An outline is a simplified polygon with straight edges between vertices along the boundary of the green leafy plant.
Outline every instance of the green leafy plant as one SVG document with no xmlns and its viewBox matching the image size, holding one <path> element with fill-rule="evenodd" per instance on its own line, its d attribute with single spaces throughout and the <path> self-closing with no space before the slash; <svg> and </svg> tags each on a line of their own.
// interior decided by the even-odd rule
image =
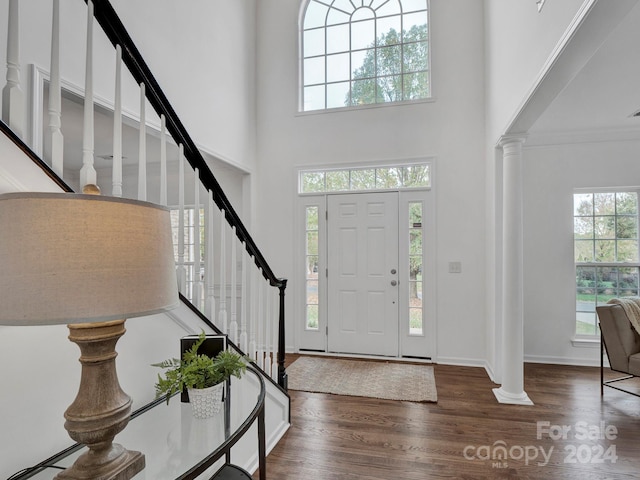
<svg viewBox="0 0 640 480">
<path fill-rule="evenodd" d="M 229 350 L 223 350 L 214 358 L 198 353 L 198 349 L 207 337 L 202 331 L 197 341 L 188 350 L 183 353 L 182 359 L 172 358 L 151 365 L 166 370 L 164 376 L 158 373 L 158 380 L 155 386 L 156 398 L 165 396 L 168 405 L 171 397 L 185 388 L 198 389 L 210 387 L 227 380 L 232 376 L 239 378 L 246 372 L 247 358 Z"/>
</svg>

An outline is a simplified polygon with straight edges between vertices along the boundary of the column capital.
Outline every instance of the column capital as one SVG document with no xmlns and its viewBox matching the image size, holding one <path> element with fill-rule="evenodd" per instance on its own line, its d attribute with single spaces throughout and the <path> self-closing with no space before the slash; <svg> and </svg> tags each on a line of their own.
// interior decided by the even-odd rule
<svg viewBox="0 0 640 480">
<path fill-rule="evenodd" d="M 518 144 L 522 145 L 526 142 L 527 136 L 524 134 L 508 134 L 500 137 L 497 143 L 497 147 L 503 148 L 507 145 L 514 144 Z"/>
</svg>

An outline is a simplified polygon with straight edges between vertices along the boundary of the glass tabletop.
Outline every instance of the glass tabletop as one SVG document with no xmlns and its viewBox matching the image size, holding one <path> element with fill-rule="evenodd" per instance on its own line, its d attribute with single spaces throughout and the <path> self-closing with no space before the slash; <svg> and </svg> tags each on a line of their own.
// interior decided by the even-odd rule
<svg viewBox="0 0 640 480">
<path fill-rule="evenodd" d="M 168 405 L 164 402 L 159 403 L 131 419 L 126 428 L 115 437 L 114 441 L 129 450 L 141 451 L 145 456 L 146 467 L 133 478 L 137 480 L 172 480 L 184 478 L 196 478 L 188 474 L 198 465 L 208 461 L 212 466 L 207 468 L 205 478 L 209 478 L 224 462 L 224 455 L 237 438 L 243 434 L 257 416 L 258 410 L 263 407 L 264 397 L 264 383 L 256 371 L 249 367 L 241 379 L 232 378 L 229 388 L 225 389 L 225 400 L 223 408 L 210 419 L 197 419 L 193 417 L 190 403 L 181 403 L 179 395 L 174 396 Z M 82 448 L 53 464 L 62 467 L 69 467 L 86 449 Z M 40 480 L 50 480 L 60 471 L 56 469 L 48 468 L 29 478 Z M 219 461 L 214 459 L 223 458 Z"/>
</svg>

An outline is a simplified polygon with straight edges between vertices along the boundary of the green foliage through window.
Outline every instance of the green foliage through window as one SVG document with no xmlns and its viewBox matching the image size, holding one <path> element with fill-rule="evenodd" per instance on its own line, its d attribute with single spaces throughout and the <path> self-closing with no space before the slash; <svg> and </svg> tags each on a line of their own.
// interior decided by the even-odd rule
<svg viewBox="0 0 640 480">
<path fill-rule="evenodd" d="M 310 0 L 307 4 L 301 29 L 302 51 L 302 111 L 309 111 L 333 108 L 424 99 L 431 97 L 429 58 L 429 41 L 427 0 Z"/>
<path fill-rule="evenodd" d="M 640 265 L 638 223 L 638 196 L 636 192 L 591 192 L 574 194 L 574 257 L 576 264 L 576 334 L 581 335 L 599 335 L 595 306 L 607 303 L 612 298 L 624 296 L 637 296 L 639 292 L 639 271 Z"/>
<path fill-rule="evenodd" d="M 306 277 L 306 330 L 317 330 L 319 327 L 318 321 L 319 307 L 319 301 L 318 290 L 319 286 L 318 269 L 319 256 L 318 247 L 319 224 L 318 220 L 319 210 L 319 206 L 308 206 L 306 209 L 306 244 Z"/>
<path fill-rule="evenodd" d="M 423 269 L 423 207 L 422 202 L 410 202 L 408 210 L 409 234 L 409 320 L 409 331 L 410 335 L 423 335 L 423 319 L 422 315 L 423 307 L 422 299 L 423 287 L 423 279 L 422 275 Z"/>
<path fill-rule="evenodd" d="M 362 169 L 350 169 L 302 172 L 300 178 L 300 193 L 315 193 L 349 191 L 384 190 L 391 190 L 413 188 L 427 188 L 431 186 L 430 168 L 428 163 L 408 166 L 379 167 Z"/>
</svg>

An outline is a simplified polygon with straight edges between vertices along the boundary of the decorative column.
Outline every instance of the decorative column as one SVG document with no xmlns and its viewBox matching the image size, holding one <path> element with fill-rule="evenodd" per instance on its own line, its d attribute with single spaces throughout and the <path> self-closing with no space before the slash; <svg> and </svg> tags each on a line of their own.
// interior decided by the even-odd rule
<svg viewBox="0 0 640 480">
<path fill-rule="evenodd" d="M 525 140 L 523 137 L 504 137 L 500 142 L 503 152 L 503 192 L 502 205 L 503 227 L 503 255 L 502 289 L 503 293 L 502 312 L 502 386 L 493 390 L 499 403 L 526 405 L 533 405 L 524 390 L 523 301 L 523 235 L 522 212 L 522 146 Z"/>
<path fill-rule="evenodd" d="M 20 86 L 19 37 L 19 7 L 18 0 L 10 0 L 7 18 L 8 26 L 8 31 L 6 57 L 6 84 L 2 91 L 2 119 L 20 138 L 24 138 L 25 120 L 25 107 L 24 96 Z"/>
</svg>

